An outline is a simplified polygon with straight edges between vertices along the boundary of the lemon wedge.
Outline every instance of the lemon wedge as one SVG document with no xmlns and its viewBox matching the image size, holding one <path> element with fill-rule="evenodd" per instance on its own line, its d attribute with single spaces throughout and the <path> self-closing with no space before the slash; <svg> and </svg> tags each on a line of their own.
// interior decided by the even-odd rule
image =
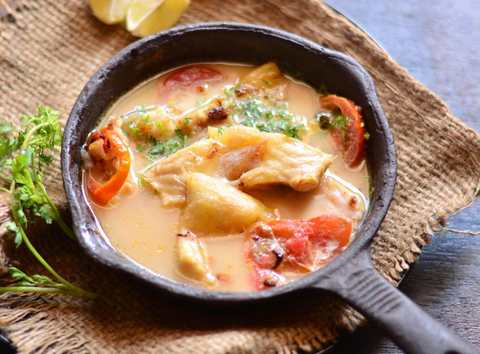
<svg viewBox="0 0 480 354">
<path fill-rule="evenodd" d="M 175 24 L 188 6 L 191 0 L 132 0 L 128 8 L 126 18 L 126 27 L 133 35 L 141 37 L 149 35 L 168 28 Z"/>
<path fill-rule="evenodd" d="M 131 0 L 89 0 L 90 7 L 93 13 L 98 19 L 107 24 L 113 24 L 123 22 L 126 16 L 127 9 L 130 4 Z"/>
</svg>

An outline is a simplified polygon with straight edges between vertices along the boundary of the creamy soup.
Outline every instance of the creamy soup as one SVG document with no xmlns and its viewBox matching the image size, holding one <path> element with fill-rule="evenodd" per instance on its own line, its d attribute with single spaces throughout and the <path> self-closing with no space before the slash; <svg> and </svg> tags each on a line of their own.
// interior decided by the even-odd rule
<svg viewBox="0 0 480 354">
<path fill-rule="evenodd" d="M 91 133 L 82 152 L 84 159 L 85 194 L 106 236 L 113 246 L 139 264 L 170 279 L 215 290 L 244 291 L 260 290 L 284 284 L 323 266 L 348 246 L 355 236 L 355 230 L 367 209 L 369 184 L 364 152 L 368 134 L 364 129 L 359 107 L 348 99 L 330 94 L 321 94 L 311 87 L 283 75 L 273 62 L 256 67 L 243 65 L 207 63 L 182 67 L 159 75 L 140 85 L 117 101 L 106 113 L 100 127 Z"/>
</svg>

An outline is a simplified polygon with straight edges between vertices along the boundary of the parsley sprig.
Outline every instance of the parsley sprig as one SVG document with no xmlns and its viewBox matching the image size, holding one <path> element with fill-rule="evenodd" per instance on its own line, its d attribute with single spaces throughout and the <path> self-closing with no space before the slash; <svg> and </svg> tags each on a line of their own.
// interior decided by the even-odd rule
<svg viewBox="0 0 480 354">
<path fill-rule="evenodd" d="M 27 232 L 30 217 L 39 217 L 49 224 L 55 221 L 69 238 L 74 239 L 73 232 L 63 219 L 57 207 L 53 202 L 47 192 L 43 183 L 43 173 L 46 167 L 52 162 L 55 149 L 61 142 L 62 134 L 58 112 L 48 107 L 40 106 L 35 114 L 22 116 L 20 129 L 16 129 L 7 122 L 0 122 L 0 171 L 1 191 L 9 194 L 11 221 L 5 223 L 5 228 L 15 235 L 14 241 L 17 248 L 23 243 L 36 259 L 52 277 L 41 275 L 28 275 L 16 267 L 9 267 L 9 272 L 12 282 L 8 285 L 0 288 L 0 293 L 11 292 L 61 293 L 89 298 L 96 296 L 76 286 L 68 281 L 56 272 L 40 254 L 30 241 Z"/>
</svg>

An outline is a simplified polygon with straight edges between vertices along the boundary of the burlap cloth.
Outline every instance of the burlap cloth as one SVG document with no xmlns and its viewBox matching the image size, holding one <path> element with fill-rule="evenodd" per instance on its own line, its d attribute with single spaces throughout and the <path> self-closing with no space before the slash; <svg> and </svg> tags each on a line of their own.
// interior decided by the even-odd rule
<svg viewBox="0 0 480 354">
<path fill-rule="evenodd" d="M 21 353 L 135 353 L 152 352 L 193 353 L 244 353 L 312 351 L 330 345 L 342 331 L 353 330 L 362 322 L 362 317 L 334 297 L 327 295 L 307 301 L 292 301 L 280 307 L 256 307 L 244 310 L 198 306 L 175 300 L 91 262 L 74 243 L 67 240 L 56 229 L 44 228 L 35 232 L 33 240 L 51 263 L 68 278 L 105 296 L 109 300 L 90 303 L 59 297 L 42 297 L 34 295 L 2 295 L 0 302 L 0 323 Z M 394 201 L 383 225 L 372 246 L 372 256 L 377 269 L 394 283 L 416 258 L 431 235 L 431 229 L 438 217 L 447 215 L 469 204 L 474 198 L 480 184 L 480 140 L 478 135 L 452 116 L 443 102 L 414 79 L 362 32 L 319 1 L 258 0 L 192 0 L 192 5 L 182 19 L 182 23 L 217 20 L 229 20 L 265 24 L 294 32 L 324 45 L 350 54 L 366 67 L 375 80 L 380 98 L 394 133 L 398 155 L 398 182 Z M 135 39 L 119 27 L 104 26 L 92 17 L 85 1 L 74 0 L 8 1 L 11 11 L 0 19 L 0 117 L 17 122 L 20 113 L 33 111 L 39 103 L 56 107 L 65 119 L 82 87 L 90 76 L 114 53 Z M 4 237 L 0 263 L 6 264 L 9 259 L 30 271 L 36 271 L 36 264 L 26 251 L 8 252 L 10 240 Z M 52 168 L 48 175 L 48 188 L 63 204 L 63 191 L 58 167 Z M 0 209 L 0 220 L 8 216 L 4 202 Z"/>
</svg>

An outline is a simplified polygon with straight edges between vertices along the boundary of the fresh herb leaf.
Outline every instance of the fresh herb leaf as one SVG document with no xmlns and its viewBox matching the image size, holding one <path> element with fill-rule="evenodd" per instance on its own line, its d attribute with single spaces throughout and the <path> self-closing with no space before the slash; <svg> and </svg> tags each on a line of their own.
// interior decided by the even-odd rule
<svg viewBox="0 0 480 354">
<path fill-rule="evenodd" d="M 26 286 L 49 285 L 54 285 L 56 284 L 53 280 L 46 276 L 42 275 L 36 275 L 30 276 L 18 268 L 16 267 L 9 267 L 8 272 L 10 276 L 15 282 L 16 285 Z"/>
<path fill-rule="evenodd" d="M 288 111 L 288 106 L 284 104 L 268 104 L 260 99 L 254 97 L 243 100 L 235 100 L 227 103 L 227 108 L 233 112 L 233 119 L 238 123 L 247 126 L 252 127 L 264 132 L 277 133 L 282 133 L 293 138 L 299 138 L 304 128 L 303 124 L 296 123 L 300 120 L 295 115 Z"/>
<path fill-rule="evenodd" d="M 14 202 L 12 206 L 21 217 L 19 221 L 23 224 L 21 225 L 26 227 L 27 221 L 24 216 L 25 210 L 29 210 L 35 215 L 41 217 L 46 223 L 50 224 L 55 219 L 60 218 L 60 214 L 51 201 L 43 186 L 42 179 L 42 172 L 37 168 L 32 147 L 29 146 L 18 153 L 12 161 L 11 170 L 12 181 L 16 187 L 13 191 Z M 46 163 L 45 156 L 45 150 L 39 150 L 37 157 L 42 163 Z"/>
<path fill-rule="evenodd" d="M 10 194 L 10 211 L 12 220 L 4 224 L 5 228 L 15 235 L 14 242 L 17 247 L 24 244 L 41 265 L 53 276 L 54 280 L 42 275 L 36 275 L 28 276 L 17 268 L 12 267 L 10 273 L 14 282 L 5 287 L 0 287 L 0 292 L 19 292 L 34 291 L 43 293 L 48 292 L 63 293 L 85 297 L 93 297 L 94 295 L 79 288 L 62 277 L 48 264 L 31 243 L 26 233 L 28 221 L 27 216 L 33 215 L 41 218 L 47 223 L 57 222 L 68 237 L 74 238 L 73 232 L 64 221 L 58 209 L 47 193 L 42 179 L 43 171 L 52 161 L 54 152 L 60 144 L 62 135 L 58 112 L 48 107 L 40 106 L 35 114 L 22 116 L 20 129 L 15 130 L 5 122 L 0 122 L 0 165 L 2 169 L 0 175 L 4 183 L 10 186 L 2 189 Z"/>
<path fill-rule="evenodd" d="M 0 122 L 0 168 L 5 165 L 11 162 L 8 159 L 9 155 L 17 148 L 18 142 L 11 136 L 14 130 L 12 125 L 8 122 Z"/>
<path fill-rule="evenodd" d="M 23 292 L 48 293 L 60 293 L 80 296 L 75 291 L 67 287 L 64 283 L 54 280 L 47 276 L 37 274 L 30 276 L 21 270 L 15 267 L 10 267 L 8 271 L 12 281 L 6 287 L 0 287 L 0 293 L 11 292 Z"/>
<path fill-rule="evenodd" d="M 163 156 L 167 156 L 185 147 L 187 143 L 187 136 L 178 128 L 175 132 L 175 136 L 165 140 L 154 140 L 152 147 L 148 151 L 148 155 L 152 158 L 157 158 Z"/>
<path fill-rule="evenodd" d="M 341 131 L 345 136 L 348 130 L 349 118 L 341 114 L 337 114 L 334 112 L 318 112 L 315 117 L 318 123 L 320 128 L 324 130 L 333 129 L 337 129 Z"/>
<path fill-rule="evenodd" d="M 339 114 L 335 116 L 334 116 L 331 122 L 331 127 L 335 129 L 347 130 L 349 120 L 346 116 Z"/>
<path fill-rule="evenodd" d="M 32 115 L 25 115 L 21 117 L 22 125 L 22 130 L 19 135 L 22 141 L 22 148 L 30 148 L 39 161 L 35 161 L 49 163 L 52 159 L 51 155 L 54 148 L 60 145 L 62 138 L 62 132 L 58 112 L 48 107 L 41 106 L 37 109 L 37 113 Z"/>
<path fill-rule="evenodd" d="M 282 132 L 286 135 L 293 138 L 297 138 L 297 140 L 300 136 L 301 130 L 304 128 L 303 125 L 289 125 L 284 127 Z"/>
<path fill-rule="evenodd" d="M 160 121 L 162 120 L 157 120 L 156 122 L 155 120 L 155 124 L 154 122 L 156 128 L 161 131 L 165 130 L 165 126 L 164 122 Z"/>
<path fill-rule="evenodd" d="M 13 125 L 9 122 L 0 122 L 0 135 L 5 136 L 9 135 L 12 131 L 13 133 Z"/>
<path fill-rule="evenodd" d="M 20 231 L 15 222 L 9 221 L 10 222 L 6 222 L 4 226 L 5 226 L 6 230 L 7 230 L 14 234 L 14 241 L 15 245 L 17 248 L 21 245 L 22 241 L 22 236 Z"/>
<path fill-rule="evenodd" d="M 192 120 L 190 117 L 185 117 L 183 121 L 184 125 L 187 126 L 191 124 Z"/>
<path fill-rule="evenodd" d="M 246 88 L 242 86 L 243 85 L 239 82 L 238 82 L 233 85 L 229 85 L 224 88 L 223 93 L 224 91 L 224 96 L 228 99 L 233 99 L 236 97 L 242 96 L 246 91 Z"/>
</svg>

